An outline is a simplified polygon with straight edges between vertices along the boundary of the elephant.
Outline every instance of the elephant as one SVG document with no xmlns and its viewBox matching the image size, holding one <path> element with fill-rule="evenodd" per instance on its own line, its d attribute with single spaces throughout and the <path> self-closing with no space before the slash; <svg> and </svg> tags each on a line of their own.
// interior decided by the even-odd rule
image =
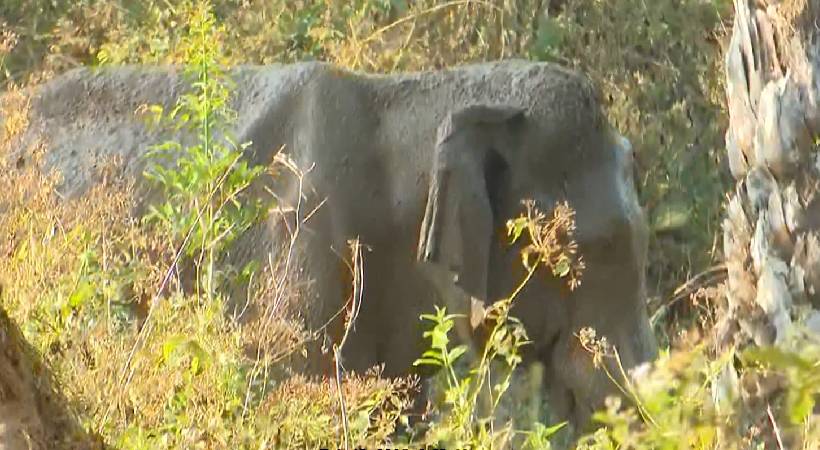
<svg viewBox="0 0 820 450">
<path fill-rule="evenodd" d="M 530 200 L 547 212 L 559 201 L 567 201 L 576 212 L 576 242 L 586 264 L 581 286 L 571 291 L 549 274 L 534 276 L 520 292 L 511 314 L 521 319 L 532 342 L 525 349 L 525 360 L 543 362 L 553 407 L 564 417 L 581 424 L 614 388 L 605 375 L 594 368 L 576 336 L 582 327 L 593 327 L 618 348 L 623 366 L 629 368 L 655 358 L 656 346 L 644 304 L 647 227 L 634 187 L 631 145 L 607 121 L 592 82 L 583 74 L 548 63 L 509 60 L 434 71 L 388 75 L 362 74 L 322 63 L 240 67 L 230 72 L 235 82 L 236 141 L 250 143 L 244 156 L 253 163 L 267 165 L 285 155 L 302 175 L 284 173 L 264 179 L 264 190 L 275 194 L 281 213 L 248 231 L 232 248 L 237 260 L 262 259 L 281 249 L 285 229 L 297 224 L 302 227 L 297 260 L 311 287 L 303 299 L 308 324 L 315 329 L 328 322 L 324 340 L 339 342 L 342 320 L 331 321 L 351 295 L 350 274 L 345 255 L 349 239 L 357 238 L 363 247 L 360 308 L 342 352 L 344 369 L 358 372 L 383 363 L 385 376 L 407 375 L 426 346 L 420 314 L 432 312 L 434 305 L 447 305 L 449 312 L 467 312 L 472 298 L 488 303 L 509 296 L 527 274 L 520 261 L 520 245 L 509 245 L 504 223 L 522 212 L 522 200 Z M 124 67 L 98 70 L 76 69 L 38 88 L 32 98 L 31 125 L 21 142 L 42 136 L 50 148 L 45 162 L 65 174 L 61 188 L 64 196 L 81 195 L 94 182 L 93 158 L 114 153 L 124 159 L 126 175 L 138 178 L 146 148 L 164 138 L 132 114 L 143 104 L 158 103 L 167 105 L 186 86 L 175 68 Z M 303 371 L 320 375 L 328 357 L 317 344 L 310 347 Z"/>
</svg>

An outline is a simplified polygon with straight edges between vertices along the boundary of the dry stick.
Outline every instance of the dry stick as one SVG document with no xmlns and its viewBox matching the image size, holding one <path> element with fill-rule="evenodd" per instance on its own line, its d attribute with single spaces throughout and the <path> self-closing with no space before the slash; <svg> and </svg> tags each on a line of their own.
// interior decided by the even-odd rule
<svg viewBox="0 0 820 450">
<path fill-rule="evenodd" d="M 721 263 L 713 266 L 697 274 L 675 289 L 674 293 L 675 297 L 668 302 L 671 303 L 675 301 L 682 294 L 693 291 L 699 281 L 708 276 L 721 275 L 725 274 L 727 269 L 725 264 Z"/>
<path fill-rule="evenodd" d="M 478 4 L 499 11 L 503 11 L 503 9 L 489 2 L 480 0 L 457 0 L 431 7 L 412 15 L 401 18 L 375 31 L 369 36 L 362 41 L 363 44 L 373 40 L 380 35 L 393 28 L 405 22 L 414 21 L 420 17 L 426 15 L 436 12 L 440 10 L 456 6 L 474 4 Z"/>
<path fill-rule="evenodd" d="M 274 161 L 280 163 L 297 177 L 298 182 L 297 203 L 295 209 L 295 230 L 290 231 L 290 240 L 286 256 L 284 272 L 284 276 L 277 282 L 276 289 L 277 294 L 272 307 L 269 313 L 271 318 L 284 301 L 283 286 L 290 269 L 295 246 L 299 236 L 301 228 L 301 224 L 306 221 L 324 204 L 324 200 L 309 214 L 302 220 L 300 216 L 302 210 L 303 190 L 303 181 L 305 174 L 310 172 L 315 165 L 315 163 L 305 172 L 300 171 L 294 162 L 286 157 L 282 152 L 280 147 L 280 150 L 274 158 Z M 273 266 L 269 257 L 269 267 L 273 273 Z"/>
<path fill-rule="evenodd" d="M 769 403 L 767 401 L 767 414 L 770 421 L 773 427 L 773 432 L 775 436 L 778 445 L 778 449 L 782 450 L 786 447 L 784 447 L 779 428 L 776 422 L 774 417 Z"/>
<path fill-rule="evenodd" d="M 688 297 L 699 287 L 721 282 L 727 277 L 726 264 L 719 264 L 709 268 L 704 271 L 697 274 L 675 289 L 673 296 L 660 305 L 653 315 L 650 318 L 650 323 L 654 325 L 669 309 L 674 304 Z"/>
<path fill-rule="evenodd" d="M 807 445 L 809 444 L 809 433 L 812 428 L 811 422 L 812 420 L 812 414 L 808 414 L 803 422 L 803 428 L 802 432 L 803 436 L 802 435 L 803 446 L 802 446 L 804 450 L 808 449 Z"/>
<path fill-rule="evenodd" d="M 657 423 L 654 418 L 646 407 L 623 365 L 617 348 L 613 346 L 613 350 L 614 358 L 617 363 L 621 375 L 625 381 L 625 387 L 622 387 L 614 378 L 605 364 L 603 367 L 608 377 L 626 396 L 630 396 L 635 402 L 639 412 L 644 419 L 649 421 L 651 425 L 657 427 Z"/>
<path fill-rule="evenodd" d="M 260 344 L 257 348 L 255 361 L 251 373 L 252 374 L 248 382 L 246 392 L 243 402 L 243 407 L 241 417 L 242 423 L 244 423 L 247 413 L 250 401 L 252 386 L 255 381 L 257 376 L 257 372 L 262 358 L 262 347 Z"/>
<path fill-rule="evenodd" d="M 153 297 L 143 325 L 131 350 L 122 371 L 120 375 L 120 381 L 121 385 L 118 391 L 122 392 L 126 388 L 133 376 L 134 370 L 132 363 L 136 353 L 150 334 L 153 325 L 150 320 L 153 316 L 153 312 L 161 297 L 177 266 L 185 247 L 192 235 L 196 224 L 200 219 L 204 213 L 205 208 L 204 206 L 199 209 L 196 219 L 189 228 L 184 238 L 182 243 L 178 246 L 173 259 L 163 278 L 159 288 Z M 212 199 L 216 192 L 223 184 L 229 174 L 241 157 L 241 154 L 237 156 L 221 176 L 217 184 L 208 195 L 208 200 Z M 115 402 L 111 402 L 108 407 L 101 423 L 105 423 L 112 409 Z"/>
<path fill-rule="evenodd" d="M 296 228 L 292 230 L 288 227 L 290 237 L 290 241 L 285 263 L 284 274 L 276 283 L 276 297 L 270 310 L 265 314 L 266 318 L 270 312 L 270 318 L 274 315 L 284 297 L 283 293 L 283 287 L 288 275 L 296 241 L 303 222 L 300 218 L 301 205 L 303 196 L 303 183 L 304 173 L 282 152 L 284 144 L 279 150 L 274 157 L 274 162 L 281 164 L 297 176 L 298 182 L 298 198 L 295 210 L 296 218 L 295 224 Z M 250 398 L 252 384 L 256 381 L 258 370 L 262 357 L 262 347 L 258 346 L 252 374 L 247 387 L 245 399 L 243 403 L 243 421 L 246 414 Z M 275 271 L 271 257 L 271 252 L 268 255 L 268 263 L 272 277 Z M 247 299 L 245 307 L 238 317 L 242 317 L 250 302 L 250 298 Z M 304 219 L 305 223 L 315 212 L 316 208 Z M 265 365 L 263 369 L 265 373 L 265 377 L 267 380 L 268 365 Z M 284 356 L 290 354 L 290 349 L 286 349 Z M 266 188 L 273 197 L 277 197 L 273 192 Z M 308 170 L 308 172 L 313 168 L 313 164 Z M 275 357 L 273 362 L 278 361 Z M 285 219 L 285 224 L 288 224 Z M 325 202 L 323 201 L 319 206 Z"/>
<path fill-rule="evenodd" d="M 344 448 L 349 450 L 349 425 L 346 410 L 346 406 L 342 389 L 342 376 L 341 351 L 358 316 L 361 305 L 363 286 L 363 271 L 361 245 L 357 239 L 353 239 L 349 244 L 354 257 L 352 269 L 353 275 L 353 284 L 352 303 L 349 316 L 346 320 L 344 334 L 339 344 L 333 346 L 335 363 L 335 379 L 339 400 L 343 426 Z"/>
<path fill-rule="evenodd" d="M 301 219 L 302 203 L 304 195 L 303 190 L 303 181 L 305 174 L 309 172 L 315 167 L 315 163 L 310 166 L 306 172 L 300 171 L 293 161 L 282 155 L 281 150 L 275 157 L 275 161 L 281 163 L 298 178 L 298 194 L 296 207 L 283 212 L 294 212 L 296 218 L 295 223 L 295 229 L 291 229 L 287 219 L 283 218 L 283 221 L 287 227 L 289 235 L 288 249 L 285 258 L 285 266 L 283 270 L 283 276 L 278 279 L 275 285 L 276 295 L 271 305 L 267 306 L 264 316 L 269 321 L 284 302 L 284 285 L 288 279 L 297 242 L 301 231 L 301 226 L 310 220 L 326 202 L 327 198 L 322 199 L 305 217 Z M 315 339 L 315 338 L 301 340 L 286 349 L 278 356 L 273 358 L 272 363 L 277 362 L 286 357 L 298 348 Z M 324 324 L 315 331 L 325 330 L 334 319 L 339 316 L 347 305 L 345 304 Z M 269 252 L 268 257 L 268 266 L 272 275 L 275 271 L 273 261 Z M 266 188 L 270 194 L 277 198 L 276 194 Z"/>
</svg>

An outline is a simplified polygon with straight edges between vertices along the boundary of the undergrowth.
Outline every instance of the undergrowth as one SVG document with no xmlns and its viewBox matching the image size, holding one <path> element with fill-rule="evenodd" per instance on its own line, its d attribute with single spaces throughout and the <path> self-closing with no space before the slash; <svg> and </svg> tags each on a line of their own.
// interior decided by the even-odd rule
<svg viewBox="0 0 820 450">
<path fill-rule="evenodd" d="M 0 300 L 49 367 L 82 426 L 121 448 L 312 448 L 341 445 L 343 435 L 355 443 L 417 442 L 546 448 L 558 430 L 533 419 L 524 424 L 500 420 L 502 398 L 517 395 L 509 377 L 519 364 L 518 350 L 527 343 L 526 330 L 508 313 L 516 294 L 486 310 L 492 335 L 478 361 L 463 361 L 464 349 L 449 345 L 453 318 L 444 309 L 423 317 L 432 323 L 430 349 L 419 362 L 440 366 L 446 392 L 424 434 L 417 435 L 405 418 L 414 381 L 382 378 L 377 368 L 367 374 L 346 376 L 340 390 L 347 407 L 340 412 L 336 383 L 287 376 L 286 358 L 297 355 L 308 335 L 291 316 L 239 322 L 227 308 L 227 279 L 238 273 L 248 299 L 262 309 L 269 299 L 292 295 L 277 267 L 231 267 L 219 256 L 243 231 L 265 217 L 269 203 L 250 203 L 240 194 L 265 168 L 247 166 L 240 157 L 246 143 L 232 141 L 231 84 L 224 67 L 242 62 L 263 63 L 325 59 L 353 69 L 380 72 L 439 68 L 465 62 L 516 56 L 558 62 L 583 69 L 600 85 L 612 122 L 632 139 L 637 152 L 641 195 L 651 217 L 655 308 L 661 305 L 672 289 L 716 260 L 713 240 L 723 186 L 719 172 L 724 124 L 719 45 L 730 4 L 726 1 L 449 1 L 302 1 L 296 9 L 291 1 L 215 1 L 212 9 L 194 1 L 90 1 L 12 0 L 0 4 L 0 79 L 4 84 L 0 149 Z M 820 344 L 814 335 L 796 329 L 784 347 L 715 354 L 708 337 L 708 320 L 699 326 L 698 307 L 659 309 L 659 326 L 674 344 L 654 365 L 622 379 L 623 400 L 612 399 L 595 417 L 598 430 L 580 438 L 577 448 L 604 449 L 818 448 L 820 441 L 815 404 L 820 392 Z M 155 125 L 185 130 L 198 138 L 192 146 L 170 141 L 157 147 L 148 174 L 165 195 L 146 218 L 132 216 L 133 187 L 117 177 L 118 161 L 101 163 L 104 182 L 80 199 L 61 199 L 56 191 L 61 175 L 42 171 L 43 143 L 33 143 L 22 158 L 10 153 L 10 143 L 26 129 L 29 102 L 19 86 L 77 66 L 122 63 L 184 63 L 193 88 L 170 112 L 153 108 Z M 512 221 L 512 237 L 531 239 L 526 260 L 531 277 L 539 267 L 572 281 L 581 268 L 571 253 L 539 254 L 538 214 Z M 618 359 L 617 351 L 590 331 L 583 335 L 593 360 Z M 692 317 L 698 339 L 675 342 Z"/>
<path fill-rule="evenodd" d="M 653 367 L 630 378 L 621 386 L 630 405 L 617 398 L 610 398 L 605 409 L 596 413 L 594 419 L 599 425 L 598 430 L 579 439 L 577 449 L 671 449 L 813 449 L 820 445 L 820 434 L 815 407 L 820 391 L 817 369 L 820 364 L 819 341 L 816 333 L 796 326 L 787 342 L 776 348 L 751 348 L 741 351 L 730 349 L 721 353 L 715 353 L 707 340 L 695 344 L 686 350 L 663 353 Z M 604 358 L 618 359 L 617 351 L 594 337 L 588 343 L 590 350 Z"/>
<path fill-rule="evenodd" d="M 100 161 L 102 183 L 78 199 L 63 199 L 59 194 L 60 174 L 46 171 L 41 160 L 45 146 L 35 145 L 16 156 L 10 153 L 14 139 L 26 130 L 28 100 L 22 90 L 4 95 L 3 168 L 0 183 L 5 193 L 0 204 L 0 234 L 5 235 L 0 263 L 0 281 L 3 306 L 21 326 L 25 336 L 48 363 L 82 425 L 116 448 L 312 448 L 337 444 L 342 431 L 332 382 L 281 377 L 283 358 L 298 352 L 305 337 L 296 323 L 283 315 L 238 321 L 227 306 L 225 274 L 258 270 L 256 282 L 237 280 L 246 287 L 249 301 L 262 309 L 269 298 L 291 288 L 285 283 L 269 283 L 275 268 L 232 268 L 223 256 L 228 244 L 267 214 L 268 203 L 249 202 L 241 193 L 264 168 L 250 167 L 240 157 L 244 146 L 232 142 L 229 130 L 234 112 L 228 107 L 231 88 L 217 44 L 219 32 L 207 2 L 191 6 L 184 52 L 192 87 L 172 111 L 153 116 L 156 125 L 184 129 L 197 138 L 189 146 L 174 142 L 157 145 L 146 174 L 162 194 L 145 217 L 133 216 L 134 187 L 121 178 L 117 161 Z M 414 386 L 411 380 L 381 378 L 377 372 L 349 378 L 343 387 L 352 436 L 388 442 Z"/>
<path fill-rule="evenodd" d="M 183 95 L 172 109 L 166 113 L 159 104 L 148 107 L 155 125 L 195 134 L 198 138 L 196 144 L 187 146 L 173 139 L 153 146 L 146 156 L 150 160 L 145 177 L 159 187 L 165 199 L 159 204 L 152 204 L 144 219 L 146 223 L 156 223 L 169 232 L 169 244 L 180 249 L 184 256 L 192 259 L 200 293 L 209 298 L 219 291 L 214 283 L 219 283 L 216 265 L 225 250 L 244 232 L 261 218 L 267 206 L 261 199 L 242 199 L 242 194 L 266 169 L 261 166 L 250 167 L 247 161 L 242 159 L 243 151 L 250 143 L 236 143 L 230 130 L 235 124 L 235 112 L 229 108 L 231 81 L 224 72 L 225 65 L 221 40 L 224 30 L 217 27 L 212 14 L 201 7 L 192 11 L 189 33 L 180 43 L 186 64 L 185 76 L 190 80 L 192 92 Z"/>
</svg>

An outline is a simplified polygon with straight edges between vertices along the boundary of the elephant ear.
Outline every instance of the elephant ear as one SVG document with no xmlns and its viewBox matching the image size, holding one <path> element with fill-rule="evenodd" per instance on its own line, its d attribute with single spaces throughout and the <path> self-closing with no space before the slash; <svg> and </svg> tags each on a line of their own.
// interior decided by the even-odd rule
<svg viewBox="0 0 820 450">
<path fill-rule="evenodd" d="M 453 273 L 455 283 L 472 297 L 484 300 L 487 296 L 487 274 L 494 223 L 491 188 L 494 166 L 505 165 L 507 151 L 492 146 L 504 145 L 502 138 L 508 124 L 523 117 L 523 109 L 513 107 L 477 105 L 461 109 L 449 114 L 438 128 L 436 146 L 425 214 L 421 228 L 417 257 L 420 261 L 438 264 Z"/>
</svg>

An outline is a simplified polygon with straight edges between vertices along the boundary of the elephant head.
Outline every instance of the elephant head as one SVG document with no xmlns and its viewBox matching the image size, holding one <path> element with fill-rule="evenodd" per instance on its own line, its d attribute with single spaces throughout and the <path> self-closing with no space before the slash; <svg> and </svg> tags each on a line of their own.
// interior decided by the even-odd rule
<svg viewBox="0 0 820 450">
<path fill-rule="evenodd" d="M 530 113 L 508 106 L 472 106 L 452 112 L 439 127 L 425 214 L 422 223 L 417 258 L 448 274 L 454 289 L 443 294 L 465 302 L 470 297 L 490 302 L 510 294 L 524 276 L 517 250 L 495 238 L 507 220 L 520 211 L 522 199 L 534 200 L 538 208 L 548 211 L 558 200 L 567 200 L 576 211 L 578 245 L 587 265 L 581 287 L 569 294 L 560 281 L 547 276 L 533 278 L 517 299 L 513 314 L 523 319 L 533 344 L 531 353 L 548 367 L 548 382 L 561 414 L 578 423 L 586 422 L 592 409 L 603 404 L 603 398 L 616 390 L 607 376 L 594 368 L 580 347 L 577 335 L 582 328 L 592 327 L 618 347 L 627 369 L 655 357 L 655 343 L 645 309 L 644 276 L 646 253 L 646 223 L 633 186 L 631 149 L 627 141 L 608 126 L 598 126 L 593 117 L 586 121 L 560 113 L 548 117 L 542 110 Z M 463 303 L 459 309 L 465 312 L 470 306 Z M 449 307 L 455 300 L 445 297 Z"/>
</svg>

